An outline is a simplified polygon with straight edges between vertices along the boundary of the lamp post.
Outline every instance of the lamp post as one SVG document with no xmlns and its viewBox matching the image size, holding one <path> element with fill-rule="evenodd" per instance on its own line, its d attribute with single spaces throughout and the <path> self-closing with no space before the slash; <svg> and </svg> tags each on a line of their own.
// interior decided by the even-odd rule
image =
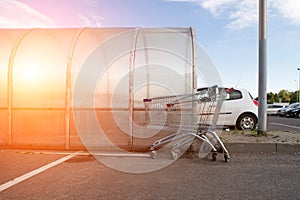
<svg viewBox="0 0 300 200">
<path fill-rule="evenodd" d="M 264 134 L 266 133 L 267 123 L 267 115 L 266 111 L 267 107 L 267 92 L 266 94 L 267 86 L 267 30 L 266 32 L 267 24 L 267 0 L 259 0 L 259 79 L 258 83 L 259 87 L 258 96 L 259 94 L 258 117 L 258 128 L 257 133 L 260 134 Z"/>
<path fill-rule="evenodd" d="M 299 77 L 298 84 L 299 82 L 298 93 L 298 102 L 300 102 L 300 67 L 297 68 L 297 69 L 299 72 Z"/>
<path fill-rule="evenodd" d="M 299 88 L 298 81 L 296 80 L 294 80 L 296 83 L 297 88 L 296 93 L 296 99 L 298 103 L 300 100 L 298 95 L 299 93 L 299 90 L 298 92 Z M 297 94 L 297 93 L 298 93 L 298 94 Z"/>
</svg>

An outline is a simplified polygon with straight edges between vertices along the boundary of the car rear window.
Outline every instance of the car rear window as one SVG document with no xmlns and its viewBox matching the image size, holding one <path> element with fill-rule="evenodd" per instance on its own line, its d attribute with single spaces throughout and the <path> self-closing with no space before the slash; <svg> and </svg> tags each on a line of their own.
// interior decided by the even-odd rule
<svg viewBox="0 0 300 200">
<path fill-rule="evenodd" d="M 242 94 L 241 91 L 237 90 L 232 90 L 228 92 L 226 92 L 226 100 L 232 100 L 241 99 L 242 98 Z"/>
<path fill-rule="evenodd" d="M 225 88 L 219 88 L 219 93 L 221 93 L 220 89 L 223 93 L 225 90 L 226 95 L 226 99 L 224 100 L 233 100 L 242 99 L 243 97 L 242 92 L 238 90 L 230 88 L 231 89 Z M 205 97 L 209 97 L 209 95 L 208 88 L 200 88 L 197 91 L 202 93 L 197 97 L 203 98 Z M 250 93 L 249 95 L 251 96 Z"/>
</svg>

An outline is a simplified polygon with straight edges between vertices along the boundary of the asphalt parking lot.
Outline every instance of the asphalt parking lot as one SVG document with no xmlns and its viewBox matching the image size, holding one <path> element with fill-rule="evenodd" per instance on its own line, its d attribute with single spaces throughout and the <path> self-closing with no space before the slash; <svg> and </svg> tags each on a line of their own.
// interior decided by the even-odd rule
<svg viewBox="0 0 300 200">
<path fill-rule="evenodd" d="M 246 154 L 231 154 L 231 162 L 225 163 L 221 158 L 214 162 L 209 159 L 199 159 L 191 155 L 186 155 L 165 168 L 149 173 L 136 174 L 121 172 L 107 167 L 91 156 L 85 155 L 72 155 L 42 152 L 2 150 L 0 158 L 0 199 L 82 199 L 297 199 L 300 195 L 299 185 L 300 181 L 300 154 L 276 154 L 272 153 Z M 120 163 L 124 159 L 120 157 Z"/>
<path fill-rule="evenodd" d="M 289 118 L 276 116 L 268 115 L 267 118 L 267 130 L 270 131 L 277 131 L 292 132 L 299 133 L 300 135 L 300 118 Z"/>
<path fill-rule="evenodd" d="M 138 174 L 122 172 L 105 165 L 86 152 L 71 152 L 32 150 L 17 150 L 1 149 L 0 154 L 0 200 L 21 199 L 297 199 L 300 195 L 300 153 L 271 153 L 231 153 L 230 163 L 225 163 L 220 154 L 215 162 L 211 161 L 211 157 L 200 159 L 194 154 L 186 154 L 178 160 L 159 170 L 155 170 L 151 172 Z M 285 118 L 274 116 L 268 116 L 268 130 L 273 131 L 281 131 L 299 133 L 299 119 Z M 135 158 L 130 160 L 117 156 L 118 164 L 135 168 L 140 160 Z M 152 158 L 146 157 L 142 159 L 144 164 L 156 163 Z"/>
</svg>

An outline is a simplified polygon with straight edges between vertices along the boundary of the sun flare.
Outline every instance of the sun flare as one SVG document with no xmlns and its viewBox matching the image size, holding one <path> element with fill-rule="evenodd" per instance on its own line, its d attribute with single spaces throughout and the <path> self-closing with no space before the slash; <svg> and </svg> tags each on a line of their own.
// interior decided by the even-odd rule
<svg viewBox="0 0 300 200">
<path fill-rule="evenodd" d="M 37 81 L 39 78 L 39 73 L 37 69 L 33 68 L 29 68 L 25 71 L 24 72 L 24 79 L 27 81 Z"/>
</svg>

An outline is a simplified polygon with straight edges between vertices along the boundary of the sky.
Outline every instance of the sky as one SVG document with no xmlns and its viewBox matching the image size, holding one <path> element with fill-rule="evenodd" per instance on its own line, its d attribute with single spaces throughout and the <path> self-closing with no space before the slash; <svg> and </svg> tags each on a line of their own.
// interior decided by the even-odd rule
<svg viewBox="0 0 300 200">
<path fill-rule="evenodd" d="M 221 76 L 225 86 L 247 88 L 255 98 L 258 93 L 258 0 L 0 0 L 0 28 L 31 28 L 36 27 L 40 28 L 97 27 L 192 27 L 196 30 L 197 43 L 203 47 L 215 65 Z M 267 23 L 267 92 L 277 93 L 283 89 L 294 91 L 298 90 L 300 75 L 297 69 L 300 65 L 300 0 L 267 0 L 268 4 Z"/>
</svg>

